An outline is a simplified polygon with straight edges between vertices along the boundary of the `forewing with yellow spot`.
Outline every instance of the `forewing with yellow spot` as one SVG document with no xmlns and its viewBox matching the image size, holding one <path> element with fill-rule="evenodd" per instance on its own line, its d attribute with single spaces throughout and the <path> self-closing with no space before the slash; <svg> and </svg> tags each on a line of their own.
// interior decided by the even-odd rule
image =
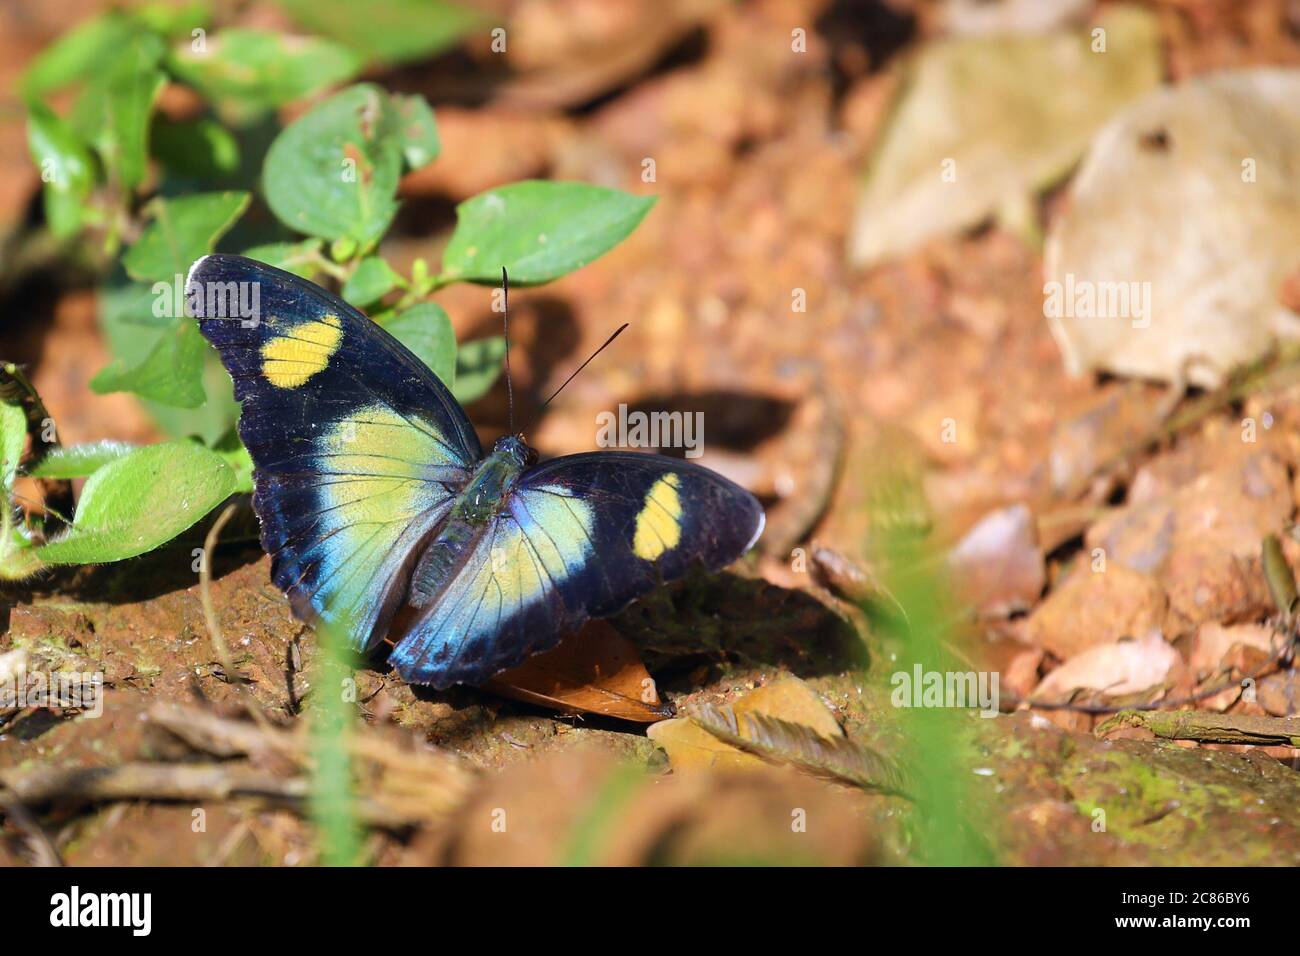
<svg viewBox="0 0 1300 956">
<path fill-rule="evenodd" d="M 272 574 L 300 617 L 340 622 L 362 649 L 376 644 L 405 595 L 410 565 L 436 528 L 482 453 L 472 426 L 443 383 L 393 337 L 356 310 L 312 283 L 244 257 L 211 255 L 196 261 L 187 280 L 187 302 L 206 338 L 217 348 L 241 403 L 239 432 L 254 461 L 254 506 L 260 519 L 263 546 L 273 556 Z"/>
</svg>

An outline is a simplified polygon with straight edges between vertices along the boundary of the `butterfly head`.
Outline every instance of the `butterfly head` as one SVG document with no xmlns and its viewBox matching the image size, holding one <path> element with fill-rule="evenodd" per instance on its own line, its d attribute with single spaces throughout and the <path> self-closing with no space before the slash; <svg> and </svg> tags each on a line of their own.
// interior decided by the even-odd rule
<svg viewBox="0 0 1300 956">
<path fill-rule="evenodd" d="M 522 434 L 505 435 L 494 444 L 494 453 L 507 455 L 515 461 L 523 468 L 529 468 L 536 464 L 539 458 L 538 451 L 527 444 Z"/>
</svg>

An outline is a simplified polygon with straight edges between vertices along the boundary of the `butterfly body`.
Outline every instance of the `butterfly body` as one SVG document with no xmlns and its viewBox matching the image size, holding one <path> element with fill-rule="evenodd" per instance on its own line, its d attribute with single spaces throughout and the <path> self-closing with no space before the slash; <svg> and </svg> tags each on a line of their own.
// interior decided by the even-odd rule
<svg viewBox="0 0 1300 956">
<path fill-rule="evenodd" d="M 483 459 L 453 503 L 447 520 L 419 559 L 412 576 L 407 602 L 417 608 L 425 605 L 451 581 L 462 559 L 492 521 L 498 519 L 508 506 L 510 494 L 530 462 L 535 462 L 537 453 L 516 436 L 508 436 L 499 440 L 492 453 Z"/>
<path fill-rule="evenodd" d="M 518 436 L 506 436 L 484 456 L 472 426 L 443 384 L 403 346 L 358 311 L 306 280 L 241 257 L 214 255 L 196 261 L 187 280 L 187 298 L 205 336 L 217 347 L 241 400 L 240 434 L 254 461 L 254 502 L 275 581 L 287 594 L 297 616 L 345 626 L 361 651 L 375 649 L 402 608 L 412 615 L 389 660 L 405 680 L 439 687 L 478 682 L 551 646 L 591 618 L 613 614 L 643 594 L 699 564 L 713 571 L 741 557 L 763 530 L 763 511 L 751 494 L 699 465 L 651 454 L 616 452 L 579 454 L 537 463 L 537 453 Z M 212 292 L 243 282 L 258 282 L 262 309 L 255 323 L 222 314 Z"/>
</svg>

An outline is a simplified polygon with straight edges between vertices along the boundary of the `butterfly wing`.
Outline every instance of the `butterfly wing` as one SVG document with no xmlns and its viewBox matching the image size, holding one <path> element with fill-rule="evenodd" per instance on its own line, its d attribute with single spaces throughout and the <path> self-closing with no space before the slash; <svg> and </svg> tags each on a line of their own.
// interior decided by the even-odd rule
<svg viewBox="0 0 1300 956">
<path fill-rule="evenodd" d="M 576 630 L 591 617 L 609 616 L 665 581 L 681 577 L 696 562 L 713 571 L 738 559 L 759 538 L 765 521 L 761 506 L 749 492 L 701 466 L 657 455 L 612 452 L 575 455 L 552 460 L 528 472 L 508 496 L 503 509 L 468 550 L 463 565 L 426 606 L 389 658 L 405 681 L 443 688 L 455 683 L 476 683 L 556 644 L 565 632 Z"/>
<path fill-rule="evenodd" d="M 410 565 L 446 513 L 482 453 L 474 428 L 445 386 L 397 340 L 346 303 L 306 280 L 244 257 L 211 254 L 194 263 L 186 283 L 187 300 L 204 336 L 218 349 L 241 404 L 239 433 L 255 464 L 253 502 L 260 520 L 262 544 L 272 556 L 272 575 L 300 618 L 340 622 L 364 650 L 380 640 L 405 593 Z"/>
</svg>

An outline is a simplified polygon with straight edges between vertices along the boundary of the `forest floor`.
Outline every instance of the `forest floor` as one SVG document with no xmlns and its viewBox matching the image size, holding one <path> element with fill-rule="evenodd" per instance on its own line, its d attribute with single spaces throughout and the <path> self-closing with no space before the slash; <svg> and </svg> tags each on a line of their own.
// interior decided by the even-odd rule
<svg viewBox="0 0 1300 956">
<path fill-rule="evenodd" d="M 517 80 L 465 95 L 435 63 L 376 76 L 393 89 L 424 92 L 436 108 L 446 155 L 475 158 L 408 177 L 400 229 L 385 250 L 404 265 L 447 237 L 455 202 L 498 183 L 539 176 L 629 186 L 645 158 L 654 158 L 656 210 L 615 252 L 545 289 L 511 293 L 516 417 L 545 456 L 591 450 L 597 412 L 628 406 L 704 412 L 706 464 L 755 491 L 768 510 L 759 553 L 713 579 L 692 579 L 636 604 L 610 623 L 636 647 L 661 697 L 683 715 L 699 704 L 731 704 L 794 677 L 804 681 L 846 737 L 896 758 L 907 746 L 890 691 L 896 650 L 826 567 L 838 557 L 864 566 L 873 531 L 873 478 L 886 462 L 916 477 L 958 595 L 975 609 L 954 626 L 954 646 L 974 671 L 1000 673 L 1003 700 L 1036 699 L 991 719 L 963 715 L 956 723 L 967 815 L 1002 864 L 1300 864 L 1300 747 L 1165 740 L 1140 725 L 1094 733 L 1119 705 L 1179 702 L 1213 718 L 1281 718 L 1300 712 L 1300 675 L 1284 652 L 1291 633 L 1269 590 L 1260 544 L 1274 534 L 1294 567 L 1300 547 L 1288 534 L 1300 499 L 1300 386 L 1228 402 L 1166 434 L 1167 388 L 1109 375 L 1068 376 L 1043 312 L 1043 252 L 1015 231 L 992 225 L 934 241 L 864 272 L 845 263 L 863 169 L 888 120 L 900 60 L 939 31 L 934 4 L 645 3 L 599 21 L 622 53 L 595 67 L 561 49 Z M 100 718 L 40 709 L 0 715 L 0 776 L 56 797 L 36 823 L 68 864 L 305 864 L 317 859 L 312 827 L 291 784 L 304 766 L 301 735 L 316 644 L 273 585 L 246 506 L 222 537 L 211 578 L 213 608 L 246 685 L 230 682 L 211 640 L 192 557 L 209 525 L 140 560 L 46 577 L 0 600 L 0 651 L 22 649 L 47 670 L 102 671 L 107 689 Z M 373 864 L 801 862 L 839 864 L 925 861 L 908 801 L 758 762 L 679 759 L 639 722 L 557 711 L 467 687 L 439 693 L 409 686 L 381 665 L 356 671 L 361 789 L 378 824 L 365 848 Z M 66 442 L 161 437 L 128 395 L 94 396 L 86 383 L 107 361 L 92 290 L 57 285 L 33 291 L 0 331 L 0 354 L 27 365 Z M 1282 2 L 1216 3 L 1157 3 L 1166 76 L 1179 80 L 1222 67 L 1300 63 L 1299 29 Z M 21 116 L 2 120 L 0 227 L 17 228 L 40 185 L 24 151 Z M 12 75 L 65 24 L 31 3 L 4 12 L 2 69 Z M 126 779 L 118 798 L 78 781 L 36 779 L 59 768 L 189 768 L 216 767 L 210 780 Z M 444 301 L 461 337 L 496 331 L 485 289 L 452 287 Z M 630 329 L 542 415 L 539 400 L 624 320 Z M 505 385 L 467 409 L 486 441 L 506 430 Z M 0 844 L 0 865 L 30 860 L 34 836 L 10 817 Z M 807 54 L 790 55 L 791 23 L 814 31 Z M 1065 196 L 1056 188 L 1038 198 L 1041 216 L 1054 216 Z M 237 719 L 250 700 L 271 726 Z M 219 723 L 204 731 L 176 729 L 207 715 Z M 1270 422 L 1243 442 L 1242 420 Z M 1101 549 L 1106 573 L 1088 573 Z"/>
</svg>

